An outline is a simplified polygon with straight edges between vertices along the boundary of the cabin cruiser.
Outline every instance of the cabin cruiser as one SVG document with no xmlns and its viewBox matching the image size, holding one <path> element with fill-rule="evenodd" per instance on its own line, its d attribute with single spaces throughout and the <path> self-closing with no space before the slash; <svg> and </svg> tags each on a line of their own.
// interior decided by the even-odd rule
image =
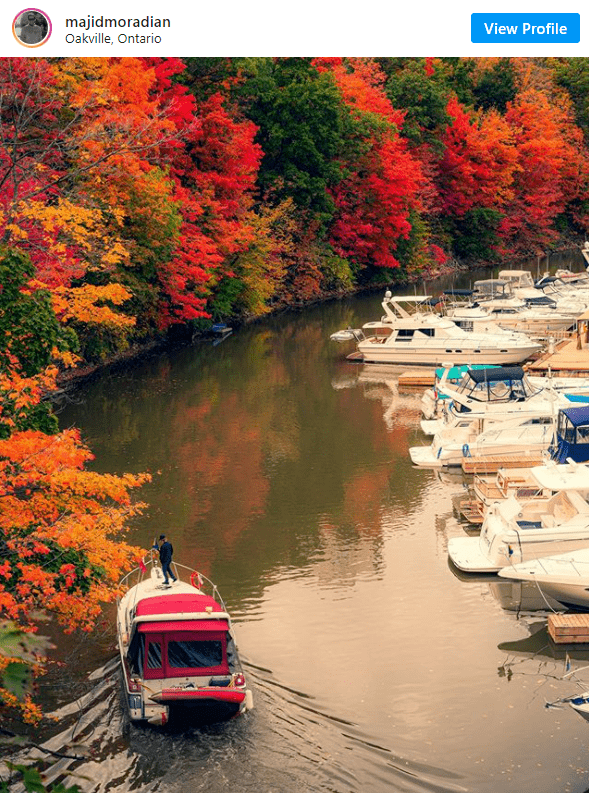
<svg viewBox="0 0 589 793">
<path fill-rule="evenodd" d="M 525 468 L 525 461 L 521 460 L 522 467 L 499 469 L 495 475 L 475 475 L 466 505 L 465 516 L 472 520 L 473 516 L 480 520 L 491 503 L 504 500 L 512 495 L 519 501 L 530 500 L 546 500 L 572 481 L 564 462 L 589 462 L 589 410 L 586 406 L 559 410 L 553 442 L 548 448 L 544 466 Z M 555 473 L 555 466 L 563 466 L 557 470 L 568 474 L 562 482 Z M 545 465 L 549 470 L 548 480 L 542 484 L 534 472 L 544 481 Z M 579 489 L 585 490 L 580 482 Z"/>
<path fill-rule="evenodd" d="M 337 341 L 356 340 L 361 360 L 366 363 L 404 363 L 414 365 L 438 365 L 448 360 L 458 363 L 470 363 L 505 364 L 522 362 L 541 349 L 541 345 L 532 341 L 524 334 L 498 329 L 492 333 L 478 334 L 464 331 L 450 319 L 432 311 L 424 309 L 431 296 L 409 297 L 394 296 L 387 290 L 382 305 L 385 313 L 380 321 L 366 323 L 359 329 L 349 329 L 332 334 L 331 339 Z M 412 304 L 416 309 L 411 313 L 401 304 Z"/>
<path fill-rule="evenodd" d="M 532 499 L 521 502 L 511 495 L 503 501 L 491 503 L 487 510 L 479 537 L 467 537 L 453 538 L 448 542 L 448 554 L 454 565 L 464 572 L 486 572 L 493 573 L 520 563 L 544 557 L 587 548 L 589 544 L 589 473 L 587 467 L 571 462 L 571 470 L 561 465 L 552 464 L 534 467 L 531 471 L 541 487 L 552 491 L 553 495 L 546 499 Z"/>
<path fill-rule="evenodd" d="M 436 419 L 421 421 L 421 429 L 427 435 L 433 435 L 445 427 L 464 426 L 476 419 L 483 419 L 480 431 L 486 430 L 491 424 L 509 419 L 524 419 L 536 417 L 556 416 L 560 407 L 572 407 L 574 399 L 589 399 L 589 383 L 575 377 L 575 383 L 564 379 L 559 388 L 558 378 L 543 378 L 545 385 L 540 383 L 539 379 L 531 380 L 520 366 L 510 366 L 467 371 L 457 386 L 448 385 L 447 377 L 443 376 L 438 385 L 438 390 L 448 397 L 444 402 L 442 416 Z"/>
<path fill-rule="evenodd" d="M 425 390 L 421 398 L 421 406 L 424 419 L 428 420 L 438 418 L 447 395 L 439 389 L 439 385 L 446 372 L 446 367 L 439 367 L 435 369 L 434 378 L 434 385 Z M 494 366 L 494 365 L 463 365 L 459 366 L 450 366 L 444 381 L 454 386 L 459 384 L 466 372 L 470 369 L 476 370 Z"/>
<path fill-rule="evenodd" d="M 492 332 L 498 328 L 518 331 L 537 337 L 545 337 L 552 333 L 573 328 L 577 318 L 585 309 L 585 302 L 579 301 L 571 304 L 569 295 L 564 303 L 559 295 L 557 300 L 544 294 L 534 287 L 530 274 L 526 271 L 521 271 L 530 277 L 531 286 L 514 288 L 515 279 L 489 279 L 476 281 L 472 290 L 448 290 L 443 295 L 452 297 L 454 301 L 445 303 L 445 314 L 466 330 L 477 332 Z"/>
<path fill-rule="evenodd" d="M 174 563 L 173 568 L 178 580 L 170 585 L 165 585 L 161 568 L 152 551 L 151 558 L 122 579 L 121 588 L 127 590 L 117 603 L 117 630 L 127 708 L 131 720 L 162 726 L 171 720 L 222 721 L 253 709 L 253 699 L 238 658 L 229 615 L 215 585 L 198 572 Z M 182 581 L 179 567 L 190 581 Z"/>
</svg>

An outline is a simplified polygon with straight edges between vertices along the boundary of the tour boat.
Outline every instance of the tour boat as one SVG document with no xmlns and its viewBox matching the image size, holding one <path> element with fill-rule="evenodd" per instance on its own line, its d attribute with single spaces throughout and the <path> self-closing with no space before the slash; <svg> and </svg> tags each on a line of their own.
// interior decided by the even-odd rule
<svg viewBox="0 0 589 793">
<path fill-rule="evenodd" d="M 534 467 L 532 472 L 540 487 L 552 491 L 553 495 L 548 498 L 534 498 L 521 502 L 511 495 L 503 501 L 490 504 L 485 515 L 480 535 L 476 537 L 462 537 L 449 539 L 448 548 L 449 557 L 456 567 L 465 572 L 496 572 L 520 563 L 589 547 L 589 468 L 571 461 L 563 466 L 551 462 L 545 465 Z"/>
<path fill-rule="evenodd" d="M 358 353 L 364 363 L 381 363 L 421 365 L 438 365 L 450 360 L 455 364 L 464 363 L 510 364 L 522 362 L 541 349 L 540 345 L 528 338 L 525 334 L 498 329 L 492 333 L 472 333 L 459 328 L 453 321 L 431 310 L 424 310 L 431 296 L 394 296 L 387 290 L 382 304 L 385 314 L 379 321 L 365 323 L 360 329 L 349 329 L 332 334 L 331 339 L 337 341 L 356 340 Z M 417 309 L 411 313 L 400 304 L 413 304 Z"/>
<path fill-rule="evenodd" d="M 121 585 L 126 591 L 117 603 L 117 628 L 127 708 L 131 720 L 162 726 L 171 721 L 176 723 L 225 721 L 253 708 L 253 697 L 240 664 L 229 615 L 215 585 L 198 572 L 174 563 L 173 568 L 178 580 L 165 586 L 161 568 L 152 551 L 152 557 L 122 579 Z M 188 581 L 179 580 L 183 573 Z"/>
</svg>

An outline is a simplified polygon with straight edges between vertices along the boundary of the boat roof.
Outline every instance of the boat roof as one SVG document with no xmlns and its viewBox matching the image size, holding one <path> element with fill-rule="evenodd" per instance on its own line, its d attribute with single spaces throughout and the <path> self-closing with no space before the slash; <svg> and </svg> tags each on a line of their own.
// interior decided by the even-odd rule
<svg viewBox="0 0 589 793">
<path fill-rule="evenodd" d="M 566 490 L 576 490 L 587 491 L 589 488 L 589 469 L 586 465 L 580 464 L 550 464 L 531 468 L 531 473 L 541 487 L 555 491 Z"/>
<path fill-rule="evenodd" d="M 457 379 L 463 375 L 466 371 L 475 371 L 483 369 L 494 368 L 492 369 L 501 368 L 493 364 L 479 364 L 471 365 L 465 364 L 451 367 L 448 372 L 448 379 Z M 436 375 L 440 380 L 446 370 L 444 367 L 438 367 L 435 372 Z"/>
<path fill-rule="evenodd" d="M 430 295 L 425 295 L 403 296 L 398 296 L 394 295 L 387 299 L 392 302 L 413 302 L 420 303 L 431 299 L 433 297 Z"/>
<path fill-rule="evenodd" d="M 497 381 L 523 379 L 525 373 L 521 366 L 511 366 L 509 367 L 498 367 L 492 368 L 488 367 L 480 369 L 469 368 L 467 374 L 475 383 L 493 382 Z"/>
<path fill-rule="evenodd" d="M 160 633 L 168 631 L 201 632 L 226 632 L 228 628 L 228 624 L 226 620 L 218 620 L 209 619 L 205 620 L 183 620 L 163 621 L 140 623 L 138 629 L 140 633 Z"/>
<path fill-rule="evenodd" d="M 564 408 L 560 411 L 565 414 L 573 426 L 580 426 L 589 423 L 589 406 L 580 407 Z"/>
<path fill-rule="evenodd" d="M 545 305 L 556 306 L 556 301 L 551 298 L 547 295 L 543 295 L 536 297 L 525 297 L 524 299 L 525 303 L 532 306 L 537 305 Z"/>
<path fill-rule="evenodd" d="M 145 598 L 139 601 L 136 608 L 136 617 L 144 617 L 153 615 L 174 614 L 186 614 L 189 620 L 192 613 L 203 613 L 208 607 L 213 612 L 224 612 L 223 607 L 212 597 L 199 592 L 196 589 L 194 593 L 188 593 L 168 594 Z"/>
</svg>

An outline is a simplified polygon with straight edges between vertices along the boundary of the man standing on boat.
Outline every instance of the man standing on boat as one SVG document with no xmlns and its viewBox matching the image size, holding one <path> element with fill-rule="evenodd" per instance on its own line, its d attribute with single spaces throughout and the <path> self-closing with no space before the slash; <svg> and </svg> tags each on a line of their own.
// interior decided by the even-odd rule
<svg viewBox="0 0 589 793">
<path fill-rule="evenodd" d="M 172 561 L 173 547 L 171 543 L 167 541 L 166 536 L 167 535 L 161 534 L 158 541 L 154 541 L 154 546 L 152 547 L 159 549 L 159 556 L 163 574 L 164 576 L 164 584 L 169 586 L 169 581 L 168 576 L 170 576 L 175 583 L 177 579 L 170 567 Z"/>
</svg>

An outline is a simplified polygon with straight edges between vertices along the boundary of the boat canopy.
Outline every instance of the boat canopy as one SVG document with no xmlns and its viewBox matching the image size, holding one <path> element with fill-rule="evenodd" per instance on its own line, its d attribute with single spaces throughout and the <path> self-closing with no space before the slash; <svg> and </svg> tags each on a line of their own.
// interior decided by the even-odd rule
<svg viewBox="0 0 589 793">
<path fill-rule="evenodd" d="M 449 290 L 444 290 L 443 295 L 456 296 L 470 297 L 473 293 L 473 289 L 453 289 Z"/>
<path fill-rule="evenodd" d="M 493 279 L 476 281 L 474 285 L 474 290 L 477 298 L 486 297 L 504 298 L 513 296 L 513 289 L 512 282 L 508 281 Z"/>
<path fill-rule="evenodd" d="M 468 368 L 467 374 L 475 383 L 505 381 L 520 380 L 524 379 L 525 373 L 521 366 L 499 367 L 492 368 L 488 367 L 479 368 L 473 367 Z"/>
<path fill-rule="evenodd" d="M 525 375 L 524 370 L 519 366 L 502 367 L 477 369 L 469 369 L 464 375 L 457 388 L 458 394 L 480 402 L 497 402 L 522 401 L 527 399 L 538 391 L 531 384 Z"/>
<path fill-rule="evenodd" d="M 535 297 L 528 297 L 524 298 L 526 305 L 531 307 L 536 306 L 542 306 L 549 307 L 555 309 L 557 305 L 556 301 L 551 298 L 547 295 Z"/>
<path fill-rule="evenodd" d="M 589 461 L 589 406 L 564 408 L 559 411 L 555 443 L 550 449 L 550 457 L 558 463 L 564 463 L 568 458 L 576 462 L 584 462 Z"/>
</svg>

